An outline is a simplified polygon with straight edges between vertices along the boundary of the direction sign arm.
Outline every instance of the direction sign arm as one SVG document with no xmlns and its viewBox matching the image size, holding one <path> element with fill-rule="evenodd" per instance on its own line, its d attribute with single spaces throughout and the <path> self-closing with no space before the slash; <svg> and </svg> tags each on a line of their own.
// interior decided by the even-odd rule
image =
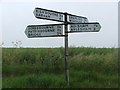
<svg viewBox="0 0 120 90">
<path fill-rule="evenodd" d="M 80 16 L 75 15 L 67 13 L 67 15 L 78 17 L 84 18 L 87 19 L 86 17 Z"/>
<path fill-rule="evenodd" d="M 81 32 L 99 32 L 101 28 L 100 24 L 97 22 L 94 22 L 90 23 L 71 23 L 70 26 L 70 31 L 68 33 Z"/>
<path fill-rule="evenodd" d="M 36 7 L 35 9 L 39 9 L 47 11 L 56 12 L 56 13 L 65 14 L 62 12 L 60 12 L 52 10 L 45 9 Z"/>
<path fill-rule="evenodd" d="M 39 19 L 43 19 L 55 21 L 64 22 L 63 19 L 63 17 L 64 13 L 51 10 L 49 10 L 41 8 L 35 8 L 35 10 L 33 12 L 35 17 Z"/>
</svg>

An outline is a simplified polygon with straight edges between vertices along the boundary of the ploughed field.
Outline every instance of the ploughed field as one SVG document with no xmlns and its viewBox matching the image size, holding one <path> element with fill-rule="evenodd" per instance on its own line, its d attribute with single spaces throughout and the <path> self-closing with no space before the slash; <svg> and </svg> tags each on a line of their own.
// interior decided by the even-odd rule
<svg viewBox="0 0 120 90">
<path fill-rule="evenodd" d="M 3 48 L 2 51 L 2 84 L 3 88 L 66 88 L 68 87 L 65 81 L 64 56 L 64 48 L 60 47 L 62 48 Z M 69 88 L 110 88 L 108 87 L 117 88 L 118 86 L 118 49 L 112 48 L 86 48 L 82 47 L 78 48 L 70 47 L 69 50 L 69 58 L 68 56 L 70 75 L 70 84 Z"/>
</svg>

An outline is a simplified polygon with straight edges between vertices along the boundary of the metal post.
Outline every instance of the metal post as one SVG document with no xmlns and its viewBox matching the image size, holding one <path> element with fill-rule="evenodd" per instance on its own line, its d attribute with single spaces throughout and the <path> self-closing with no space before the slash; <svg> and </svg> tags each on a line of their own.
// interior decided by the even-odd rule
<svg viewBox="0 0 120 90">
<path fill-rule="evenodd" d="M 65 15 L 64 20 L 65 20 L 64 23 L 65 27 L 64 25 L 65 33 L 65 80 L 66 80 L 68 87 L 69 85 L 69 73 L 68 60 L 68 26 L 67 17 L 67 13 L 63 14 Z"/>
</svg>

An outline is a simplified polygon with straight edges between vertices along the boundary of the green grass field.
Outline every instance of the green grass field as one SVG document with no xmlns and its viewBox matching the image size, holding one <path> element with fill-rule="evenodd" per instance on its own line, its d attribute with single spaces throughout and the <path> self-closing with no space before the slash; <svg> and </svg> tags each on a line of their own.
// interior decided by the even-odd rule
<svg viewBox="0 0 120 90">
<path fill-rule="evenodd" d="M 66 88 L 68 87 L 65 81 L 64 72 L 64 48 L 3 48 L 2 51 L 2 81 L 3 79 L 2 84 L 3 88 Z M 113 48 L 75 48 L 71 47 L 70 49 L 69 47 L 69 57 L 70 77 L 70 84 L 69 88 L 117 88 L 118 86 L 118 53 L 117 49 Z"/>
</svg>

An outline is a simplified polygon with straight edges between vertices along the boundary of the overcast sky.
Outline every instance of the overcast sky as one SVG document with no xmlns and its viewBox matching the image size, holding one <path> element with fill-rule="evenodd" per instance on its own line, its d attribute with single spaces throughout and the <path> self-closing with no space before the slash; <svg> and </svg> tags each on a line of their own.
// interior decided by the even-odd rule
<svg viewBox="0 0 120 90">
<path fill-rule="evenodd" d="M 38 19 L 34 16 L 33 12 L 36 6 L 37 7 L 51 10 L 63 12 L 68 12 L 68 13 L 80 16 L 83 16 L 88 18 L 89 22 L 99 22 L 101 26 L 101 30 L 98 32 L 93 32 L 95 33 L 90 32 L 78 33 L 69 34 L 69 46 L 73 46 L 80 47 L 82 46 L 87 47 L 117 47 L 118 45 L 118 5 L 117 0 L 109 0 L 104 0 L 101 2 L 98 0 L 98 2 L 96 2 L 93 0 L 87 2 L 88 0 L 83 1 L 85 2 L 78 2 L 75 0 L 74 2 L 69 0 L 69 2 L 65 1 L 58 2 L 52 1 L 51 2 L 43 1 L 38 2 L 38 1 L 33 2 L 33 0 L 23 0 L 25 1 L 19 0 L 17 2 L 14 0 L 2 0 L 1 7 L 0 17 L 2 20 L 0 23 L 1 27 L 0 28 L 2 31 L 2 41 L 4 42 L 4 46 L 8 47 L 12 47 L 14 45 L 10 42 L 14 42 L 17 40 L 22 41 L 22 47 L 59 47 L 64 46 L 64 37 L 36 38 L 27 38 L 27 37 L 24 32 L 27 26 L 30 25 L 38 25 L 49 24 L 62 23 L 48 20 Z"/>
</svg>

